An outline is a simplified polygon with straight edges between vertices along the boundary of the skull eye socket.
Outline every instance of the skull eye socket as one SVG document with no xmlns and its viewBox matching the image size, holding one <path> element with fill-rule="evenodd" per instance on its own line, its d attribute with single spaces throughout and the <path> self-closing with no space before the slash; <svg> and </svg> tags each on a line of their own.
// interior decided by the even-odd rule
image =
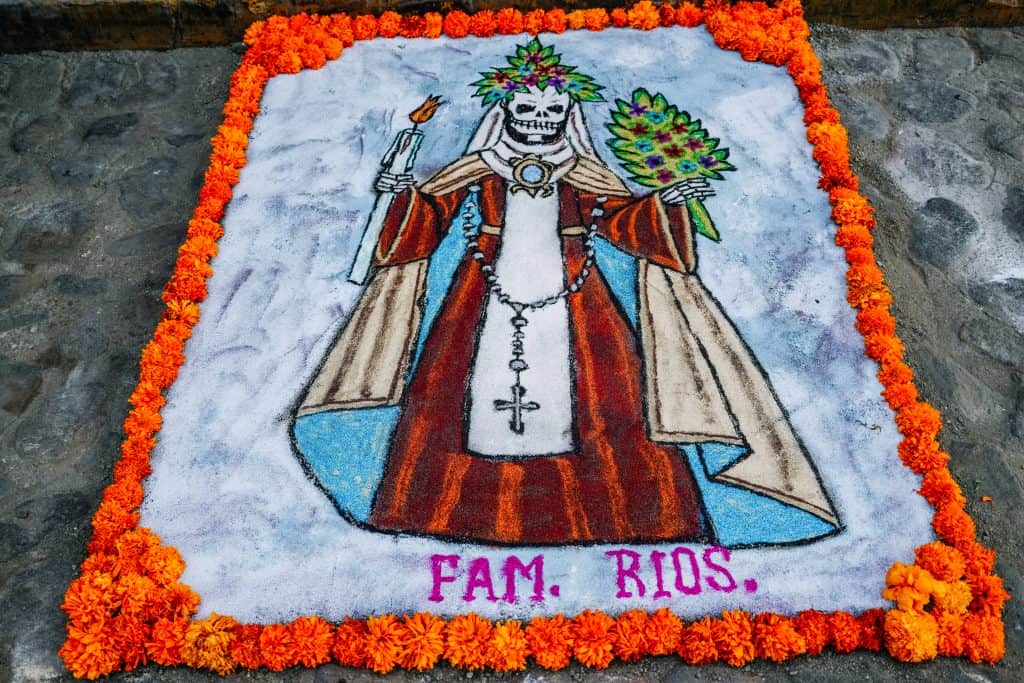
<svg viewBox="0 0 1024 683">
<path fill-rule="evenodd" d="M 518 104 L 515 108 L 515 113 L 520 114 L 524 114 L 532 112 L 537 108 L 533 105 L 525 104 Z"/>
<path fill-rule="evenodd" d="M 565 111 L 565 107 L 560 104 L 555 104 L 547 107 L 547 111 L 553 114 L 561 114 Z"/>
</svg>

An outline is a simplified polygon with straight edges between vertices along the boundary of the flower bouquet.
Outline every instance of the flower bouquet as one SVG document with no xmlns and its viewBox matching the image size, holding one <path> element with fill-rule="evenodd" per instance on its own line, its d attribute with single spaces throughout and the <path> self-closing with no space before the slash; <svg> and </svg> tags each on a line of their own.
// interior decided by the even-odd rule
<svg viewBox="0 0 1024 683">
<path fill-rule="evenodd" d="M 736 170 L 728 161 L 729 149 L 718 147 L 719 139 L 710 137 L 700 120 L 693 120 L 688 113 L 669 103 L 662 94 L 651 95 L 646 89 L 638 88 L 633 92 L 631 101 L 616 100 L 616 108 L 612 110 L 612 122 L 606 126 L 614 136 L 607 143 L 633 181 L 648 187 L 665 188 L 681 181 L 702 176 L 716 180 L 724 180 L 721 172 Z M 687 199 L 686 204 L 697 232 L 715 241 L 721 238 L 700 199 Z"/>
</svg>

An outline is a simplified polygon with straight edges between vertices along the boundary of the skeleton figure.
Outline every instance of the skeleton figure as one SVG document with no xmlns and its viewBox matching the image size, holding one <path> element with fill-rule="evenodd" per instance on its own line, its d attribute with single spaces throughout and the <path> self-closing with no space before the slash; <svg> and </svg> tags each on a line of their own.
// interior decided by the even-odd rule
<svg viewBox="0 0 1024 683">
<path fill-rule="evenodd" d="M 787 542 L 833 533 L 839 525 L 831 505 L 771 388 L 735 329 L 697 278 L 694 235 L 685 201 L 714 195 L 705 179 L 686 180 L 649 195 L 635 196 L 595 151 L 580 103 L 601 99 L 596 85 L 535 40 L 475 85 L 488 108 L 463 156 L 418 185 L 411 175 L 381 173 L 376 190 L 396 193 L 377 244 L 374 276 L 299 404 L 295 432 L 297 446 L 343 515 L 377 530 L 515 545 L 648 541 L 721 541 L 713 519 L 704 515 L 695 469 L 815 521 L 790 532 L 782 522 L 755 541 Z M 387 437 L 368 506 L 346 492 L 341 461 L 380 442 Z M 434 256 L 452 244 L 450 231 L 462 233 L 464 251 L 456 266 Z M 701 448 L 719 448 L 711 466 L 699 463 Z"/>
</svg>

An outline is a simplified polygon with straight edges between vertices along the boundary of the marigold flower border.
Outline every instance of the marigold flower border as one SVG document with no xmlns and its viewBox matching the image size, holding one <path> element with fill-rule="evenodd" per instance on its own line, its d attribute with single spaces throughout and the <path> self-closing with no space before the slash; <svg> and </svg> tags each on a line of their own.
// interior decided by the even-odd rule
<svg viewBox="0 0 1024 683">
<path fill-rule="evenodd" d="M 1002 607 L 1009 597 L 994 570 L 995 553 L 979 543 L 961 490 L 947 468 L 948 457 L 936 439 L 942 423 L 937 409 L 920 400 L 889 309 L 892 299 L 872 249 L 873 212 L 850 167 L 847 135 L 821 81 L 821 65 L 812 48 L 799 0 L 730 3 L 723 0 L 657 6 L 646 0 L 629 7 L 610 9 L 458 12 L 447 13 L 271 17 L 253 24 L 244 35 L 248 48 L 232 78 L 222 124 L 213 139 L 211 161 L 172 276 L 164 291 L 165 311 L 141 357 L 139 382 L 131 396 L 121 457 L 92 522 L 93 532 L 79 578 L 70 583 L 62 608 L 70 618 L 60 655 L 74 676 L 89 679 L 150 663 L 196 667 L 227 674 L 237 669 L 311 667 L 330 661 L 386 673 L 397 667 L 424 671 L 443 660 L 460 669 L 524 670 L 530 657 L 540 667 L 557 670 L 574 661 L 597 669 L 651 655 L 677 655 L 690 664 L 721 662 L 738 667 L 759 658 L 779 662 L 804 654 L 885 649 L 898 660 L 916 663 L 939 656 L 964 656 L 977 663 L 996 663 L 1005 653 Z M 285 624 L 244 624 L 221 614 L 194 621 L 200 597 L 179 581 L 185 565 L 178 551 L 138 524 L 143 480 L 151 471 L 149 457 L 160 427 L 164 391 L 173 383 L 184 360 L 184 346 L 199 318 L 222 228 L 220 222 L 246 160 L 245 150 L 265 85 L 272 76 L 319 68 L 358 41 L 395 37 L 452 38 L 629 27 L 638 30 L 703 24 L 720 48 L 738 51 L 743 59 L 787 68 L 803 101 L 808 138 L 821 171 L 819 187 L 829 195 L 837 242 L 847 255 L 848 302 L 858 311 L 856 326 L 865 339 L 865 353 L 879 364 L 878 376 L 902 437 L 898 453 L 904 465 L 923 478 L 919 492 L 935 509 L 933 524 L 938 540 L 916 550 L 914 565 L 894 564 L 886 576 L 883 593 L 896 607 L 857 614 L 808 610 L 793 616 L 732 611 L 686 623 L 664 608 L 651 614 L 636 609 L 614 617 L 592 609 L 576 615 L 493 622 L 471 613 L 445 620 L 427 613 L 350 618 L 337 626 L 313 615 Z"/>
</svg>

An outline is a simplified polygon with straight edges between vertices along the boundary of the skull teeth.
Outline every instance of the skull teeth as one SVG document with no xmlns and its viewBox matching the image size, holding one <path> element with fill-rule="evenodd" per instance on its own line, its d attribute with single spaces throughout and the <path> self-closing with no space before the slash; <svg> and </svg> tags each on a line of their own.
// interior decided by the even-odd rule
<svg viewBox="0 0 1024 683">
<path fill-rule="evenodd" d="M 513 118 L 512 121 L 513 125 L 519 128 L 530 130 L 545 131 L 556 131 L 558 127 L 557 123 L 541 121 L 520 120 Z"/>
</svg>

